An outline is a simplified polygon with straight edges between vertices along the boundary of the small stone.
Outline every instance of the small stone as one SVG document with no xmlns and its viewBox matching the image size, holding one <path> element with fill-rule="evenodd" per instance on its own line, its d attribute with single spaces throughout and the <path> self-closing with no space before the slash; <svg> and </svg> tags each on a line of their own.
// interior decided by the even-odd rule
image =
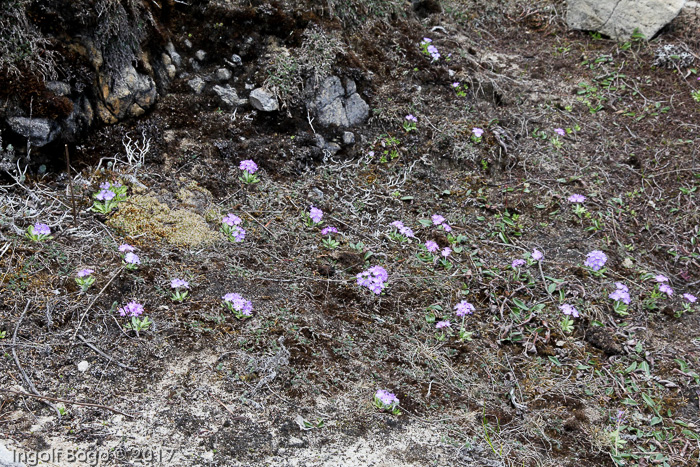
<svg viewBox="0 0 700 467">
<path fill-rule="evenodd" d="M 222 86 L 217 85 L 213 87 L 214 92 L 220 97 L 223 102 L 229 106 L 234 107 L 246 104 L 247 100 L 239 97 L 235 89 L 228 85 L 222 87 Z"/>
<path fill-rule="evenodd" d="M 175 65 L 171 64 L 166 66 L 166 72 L 169 78 L 172 79 L 175 77 L 177 71 Z"/>
<path fill-rule="evenodd" d="M 353 145 L 355 142 L 355 137 L 354 133 L 345 131 L 343 134 L 343 143 L 347 145 Z"/>
<path fill-rule="evenodd" d="M 278 110 L 279 106 L 277 100 L 273 94 L 266 90 L 262 88 L 258 88 L 251 91 L 249 98 L 252 106 L 258 110 L 268 112 L 274 111 Z"/>
<path fill-rule="evenodd" d="M 48 81 L 45 86 L 49 90 L 58 96 L 66 96 L 71 93 L 71 89 L 70 84 L 60 81 Z"/>
<path fill-rule="evenodd" d="M 42 147 L 51 142 L 58 136 L 60 130 L 57 124 L 51 120 L 43 118 L 38 118 L 12 117 L 6 120 L 8 124 L 13 131 L 28 139 L 31 144 L 38 147 Z"/>
<path fill-rule="evenodd" d="M 203 90 L 206 84 L 204 80 L 200 77 L 195 77 L 187 82 L 189 86 L 196 94 L 200 94 Z"/>
<path fill-rule="evenodd" d="M 630 269 L 634 268 L 634 263 L 632 259 L 628 257 L 623 260 L 622 265 L 625 268 Z"/>
<path fill-rule="evenodd" d="M 86 361 L 81 361 L 77 366 L 79 371 L 82 373 L 83 373 L 88 370 L 89 366 L 90 366 L 88 362 Z"/>
<path fill-rule="evenodd" d="M 228 81 L 232 76 L 232 72 L 226 68 L 219 68 L 216 72 L 215 76 L 218 81 Z"/>
<path fill-rule="evenodd" d="M 290 437 L 288 441 L 289 446 L 302 446 L 304 443 L 304 441 L 296 437 Z"/>
<path fill-rule="evenodd" d="M 357 92 L 357 89 L 356 84 L 353 80 L 349 79 L 348 79 L 346 83 L 346 95 L 349 96 Z"/>
<path fill-rule="evenodd" d="M 246 83 L 245 85 L 245 89 L 247 90 L 251 90 L 255 89 L 255 87 L 254 85 L 250 83 Z"/>
<path fill-rule="evenodd" d="M 184 45 L 188 48 L 192 48 L 193 44 L 192 43 L 189 39 L 185 39 L 183 42 Z"/>
<path fill-rule="evenodd" d="M 196 59 L 201 62 L 202 61 L 204 61 L 206 57 L 206 52 L 200 49 L 195 54 Z"/>
<path fill-rule="evenodd" d="M 359 94 L 355 93 L 348 98 L 346 102 L 346 108 L 347 120 L 350 127 L 361 123 L 369 116 L 369 105 L 361 98 Z"/>
<path fill-rule="evenodd" d="M 173 63 L 178 67 L 181 65 L 182 59 L 175 49 L 175 48 L 172 42 L 169 42 L 166 46 L 166 50 L 171 58 Z"/>
<path fill-rule="evenodd" d="M 239 66 L 243 65 L 242 64 L 242 59 L 239 55 L 235 54 L 234 53 L 231 57 L 231 61 L 234 65 Z"/>
</svg>

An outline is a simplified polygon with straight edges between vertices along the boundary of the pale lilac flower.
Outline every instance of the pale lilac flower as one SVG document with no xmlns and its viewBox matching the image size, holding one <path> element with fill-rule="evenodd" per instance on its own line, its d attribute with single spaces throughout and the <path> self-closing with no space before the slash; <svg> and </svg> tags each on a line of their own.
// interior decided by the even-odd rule
<svg viewBox="0 0 700 467">
<path fill-rule="evenodd" d="M 573 318 L 577 318 L 579 317 L 579 313 L 577 309 L 571 305 L 567 304 L 564 304 L 559 307 L 562 312 L 566 315 L 569 315 L 575 317 Z"/>
<path fill-rule="evenodd" d="M 328 226 L 321 230 L 321 234 L 325 236 L 326 235 L 328 235 L 332 233 L 338 233 L 338 229 L 336 227 Z"/>
<path fill-rule="evenodd" d="M 556 133 L 561 136 L 565 136 L 566 133 L 564 129 L 560 128 L 558 128 L 554 130 L 555 132 Z"/>
<path fill-rule="evenodd" d="M 433 240 L 429 240 L 425 242 L 425 246 L 428 252 L 433 253 L 437 252 L 439 248 L 439 247 L 436 242 L 432 241 Z"/>
<path fill-rule="evenodd" d="M 423 39 L 424 44 L 425 43 L 431 43 L 432 41 L 432 39 L 425 37 Z"/>
<path fill-rule="evenodd" d="M 439 329 L 445 328 L 447 327 L 451 327 L 451 325 L 450 321 L 444 320 L 446 321 L 440 321 L 436 323 L 436 328 Z"/>
<path fill-rule="evenodd" d="M 473 135 L 478 138 L 482 137 L 484 130 L 480 128 L 476 128 L 476 127 L 472 129 L 472 131 Z"/>
<path fill-rule="evenodd" d="M 140 264 L 140 260 L 138 256 L 132 252 L 128 252 L 124 257 L 124 262 L 128 264 Z"/>
<path fill-rule="evenodd" d="M 433 45 L 429 45 L 427 48 L 427 52 L 430 54 L 433 59 L 434 60 L 438 60 L 440 57 L 441 56 L 437 48 Z"/>
<path fill-rule="evenodd" d="M 571 194 L 573 195 L 569 196 L 568 201 L 572 203 L 583 203 L 586 199 L 586 197 L 580 194 Z"/>
<path fill-rule="evenodd" d="M 603 268 L 607 260 L 607 256 L 603 252 L 598 250 L 595 250 L 588 253 L 586 261 L 585 260 L 584 265 L 590 268 L 595 271 L 598 271 Z"/>
<path fill-rule="evenodd" d="M 230 234 L 233 238 L 236 243 L 244 242 L 243 241 L 246 235 L 246 231 L 242 228 L 239 226 L 234 226 L 230 228 Z"/>
<path fill-rule="evenodd" d="M 431 218 L 434 225 L 439 225 L 445 222 L 445 218 L 442 216 L 438 214 L 434 214 Z"/>
<path fill-rule="evenodd" d="M 620 282 L 615 282 L 616 290 L 609 295 L 609 298 L 613 300 L 622 302 L 626 305 L 630 304 L 631 300 L 628 287 Z"/>
<path fill-rule="evenodd" d="M 375 395 L 375 397 L 382 405 L 389 406 L 398 405 L 399 401 L 395 394 L 389 392 L 385 390 L 378 390 Z"/>
<path fill-rule="evenodd" d="M 661 283 L 659 286 L 659 291 L 666 294 L 666 295 L 670 297 L 673 293 L 673 289 L 667 284 L 665 283 Z"/>
<path fill-rule="evenodd" d="M 399 233 L 409 238 L 413 238 L 414 234 L 412 230 L 404 225 L 401 221 L 395 221 L 390 224 L 393 226 L 397 229 Z"/>
<path fill-rule="evenodd" d="M 313 222 L 316 223 L 320 223 L 323 216 L 323 211 L 311 205 L 309 215 Z"/>
<path fill-rule="evenodd" d="M 412 122 L 417 123 L 418 119 L 414 115 L 410 114 L 405 117 L 406 120 Z"/>
<path fill-rule="evenodd" d="M 102 190 L 96 195 L 95 196 L 96 199 L 100 201 L 109 201 L 113 199 L 116 195 L 115 193 L 109 190 Z"/>
<path fill-rule="evenodd" d="M 473 305 L 466 301 L 462 301 L 456 305 L 455 308 L 456 315 L 459 317 L 463 317 L 466 315 L 471 314 L 475 311 L 475 307 Z"/>
<path fill-rule="evenodd" d="M 252 316 L 252 305 L 251 301 L 245 300 L 240 294 L 236 293 L 228 293 L 222 297 L 223 301 L 230 303 L 232 308 L 237 311 L 244 315 L 248 316 Z"/>
<path fill-rule="evenodd" d="M 35 223 L 33 227 L 33 233 L 36 235 L 50 235 L 51 231 L 50 227 L 46 224 L 42 223 Z"/>
<path fill-rule="evenodd" d="M 190 289 L 189 284 L 187 281 L 180 279 L 172 279 L 171 282 L 171 288 L 176 289 L 181 288 Z"/>
<path fill-rule="evenodd" d="M 123 307 L 118 309 L 119 314 L 123 317 L 126 316 L 135 317 L 139 316 L 143 313 L 144 309 L 143 305 L 140 304 L 134 301 L 128 303 Z"/>
<path fill-rule="evenodd" d="M 445 247 L 441 252 L 441 255 L 445 258 L 449 257 L 452 251 L 449 247 Z"/>
<path fill-rule="evenodd" d="M 670 280 L 665 276 L 660 274 L 654 277 L 655 281 L 660 283 L 667 282 Z"/>
<path fill-rule="evenodd" d="M 94 270 L 87 268 L 85 269 L 79 270 L 77 273 L 77 277 L 82 278 L 91 275 L 94 271 Z"/>
<path fill-rule="evenodd" d="M 682 295 L 687 301 L 691 303 L 695 303 L 697 301 L 697 297 L 689 293 L 686 293 Z"/>
<path fill-rule="evenodd" d="M 526 264 L 526 261 L 522 259 L 516 259 L 512 261 L 511 267 L 514 269 L 518 268 Z"/>
<path fill-rule="evenodd" d="M 534 249 L 531 255 L 531 256 L 533 260 L 538 261 L 542 260 L 544 256 L 542 252 L 536 249 Z"/>
<path fill-rule="evenodd" d="M 108 190 L 110 187 L 110 183 L 108 182 L 104 182 L 99 185 L 100 190 L 101 189 L 104 190 Z"/>
<path fill-rule="evenodd" d="M 229 225 L 231 227 L 239 225 L 242 223 L 242 219 L 239 217 L 231 213 L 227 214 L 222 220 L 222 223 Z"/>
<path fill-rule="evenodd" d="M 452 82 L 452 87 L 456 88 L 460 86 L 460 83 L 458 82 L 454 82 L 453 84 Z"/>
<path fill-rule="evenodd" d="M 250 160 L 242 160 L 239 165 L 239 169 L 248 172 L 249 174 L 253 174 L 258 170 L 258 166 L 257 165 L 254 161 Z"/>
<path fill-rule="evenodd" d="M 375 153 L 374 151 L 369 151 L 368 154 L 369 157 L 372 158 L 374 157 Z"/>
<path fill-rule="evenodd" d="M 446 223 L 442 223 L 441 225 L 445 232 L 451 232 L 452 230 L 452 228 Z"/>
<path fill-rule="evenodd" d="M 132 252 L 134 251 L 134 247 L 130 246 L 132 245 L 125 244 L 123 244 L 118 247 L 119 251 L 124 253 L 128 252 Z"/>
<path fill-rule="evenodd" d="M 388 273 L 382 266 L 375 266 L 356 275 L 358 285 L 368 288 L 369 290 L 378 295 L 381 293 L 385 286 L 388 279 Z"/>
</svg>

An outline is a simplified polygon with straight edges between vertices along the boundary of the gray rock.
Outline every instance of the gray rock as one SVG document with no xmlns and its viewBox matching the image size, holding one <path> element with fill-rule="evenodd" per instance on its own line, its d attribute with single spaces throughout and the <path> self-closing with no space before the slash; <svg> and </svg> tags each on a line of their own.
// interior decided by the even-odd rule
<svg viewBox="0 0 700 467">
<path fill-rule="evenodd" d="M 333 125 L 343 127 L 349 126 L 349 124 L 345 108 L 341 99 L 337 98 L 328 105 L 317 110 L 317 117 L 320 124 L 324 126 L 329 126 Z"/>
<path fill-rule="evenodd" d="M 241 66 L 242 64 L 242 59 L 239 55 L 235 54 L 233 54 L 231 58 L 231 62 L 235 65 L 237 66 Z"/>
<path fill-rule="evenodd" d="M 316 94 L 314 101 L 314 106 L 319 110 L 330 105 L 345 94 L 343 87 L 339 78 L 335 76 L 332 76 L 324 80 Z"/>
<path fill-rule="evenodd" d="M 235 89 L 228 85 L 223 87 L 218 85 L 213 87 L 214 92 L 219 96 L 223 103 L 231 107 L 234 107 L 246 104 L 248 100 L 239 98 Z"/>
<path fill-rule="evenodd" d="M 170 59 L 171 57 L 173 63 L 178 67 L 180 67 L 182 62 L 182 58 L 177 52 L 172 42 L 169 42 L 166 46 L 166 50 L 170 56 Z"/>
<path fill-rule="evenodd" d="M 201 70 L 201 67 L 199 63 L 193 58 L 189 58 L 189 64 L 193 71 L 197 72 Z"/>
<path fill-rule="evenodd" d="M 71 93 L 71 89 L 70 84 L 60 81 L 48 81 L 45 85 L 48 90 L 52 92 L 58 96 L 66 96 Z"/>
<path fill-rule="evenodd" d="M 183 42 L 186 47 L 188 48 L 192 48 L 193 44 L 192 43 L 189 39 L 185 39 Z"/>
<path fill-rule="evenodd" d="M 262 88 L 258 88 L 251 91 L 249 96 L 250 100 L 252 106 L 258 110 L 268 112 L 274 111 L 278 110 L 279 106 L 277 100 L 273 94 L 269 92 Z"/>
<path fill-rule="evenodd" d="M 636 28 L 648 39 L 652 38 L 660 29 L 670 22 L 677 16 L 686 0 L 619 0 L 615 1 L 605 0 L 568 0 L 567 25 L 573 29 L 597 31 L 616 40 L 628 40 Z"/>
<path fill-rule="evenodd" d="M 351 145 L 355 143 L 355 137 L 354 133 L 345 131 L 343 134 L 343 143 L 347 145 Z"/>
<path fill-rule="evenodd" d="M 174 64 L 169 64 L 171 65 L 167 65 L 165 69 L 168 77 L 172 80 L 176 75 L 177 70 Z"/>
<path fill-rule="evenodd" d="M 197 76 L 187 82 L 189 87 L 197 94 L 200 94 L 203 90 L 206 84 L 204 80 L 200 77 Z"/>
<path fill-rule="evenodd" d="M 206 52 L 200 49 L 195 54 L 196 59 L 201 62 L 202 61 L 204 61 L 206 57 Z"/>
<path fill-rule="evenodd" d="M 0 442 L 0 467 L 25 467 L 25 464 L 15 462 L 17 456 L 10 451 Z"/>
<path fill-rule="evenodd" d="M 331 142 L 332 143 L 327 143 L 324 149 L 328 151 L 333 155 L 337 153 L 337 152 L 341 150 L 341 146 L 337 143 Z"/>
<path fill-rule="evenodd" d="M 41 147 L 53 141 L 60 133 L 58 125 L 54 121 L 43 118 L 38 118 L 12 117 L 7 119 L 7 123 L 14 132 L 28 139 L 32 146 Z"/>
<path fill-rule="evenodd" d="M 350 96 L 358 91 L 357 90 L 356 84 L 353 80 L 349 79 L 346 82 L 346 96 Z"/>
<path fill-rule="evenodd" d="M 369 105 L 356 93 L 348 98 L 345 105 L 348 124 L 350 126 L 354 126 L 363 123 L 367 118 L 369 114 Z"/>
<path fill-rule="evenodd" d="M 228 81 L 232 76 L 232 72 L 226 68 L 220 68 L 216 71 L 215 76 L 218 81 Z"/>
<path fill-rule="evenodd" d="M 124 66 L 121 72 L 117 74 L 102 72 L 98 75 L 98 82 L 101 100 L 96 105 L 97 114 L 104 123 L 111 124 L 115 123 L 126 116 L 140 115 L 155 103 L 157 91 L 155 82 L 150 76 L 138 73 L 132 64 Z"/>
</svg>

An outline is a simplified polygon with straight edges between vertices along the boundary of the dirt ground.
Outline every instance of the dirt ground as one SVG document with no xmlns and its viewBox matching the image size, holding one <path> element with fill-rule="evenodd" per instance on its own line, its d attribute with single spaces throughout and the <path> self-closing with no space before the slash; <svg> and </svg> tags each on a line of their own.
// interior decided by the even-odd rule
<svg viewBox="0 0 700 467">
<path fill-rule="evenodd" d="M 633 40 L 624 44 L 565 28 L 563 2 L 451 2 L 434 11 L 433 2 L 421 2 L 413 12 L 366 20 L 288 9 L 263 25 L 261 7 L 195 15 L 181 7 L 173 15 L 174 44 L 186 55 L 205 47 L 211 56 L 229 55 L 250 36 L 257 45 L 238 52 L 247 65 L 236 71 L 237 83 L 262 84 L 271 54 L 298 47 L 302 31 L 312 22 L 339 34 L 346 46 L 331 72 L 352 79 L 372 110 L 368 123 L 352 129 L 356 141 L 333 154 L 316 146 L 316 131 L 330 141 L 342 141 L 343 129 L 322 129 L 296 104 L 269 115 L 249 108 L 227 109 L 211 94 L 194 95 L 181 76 L 145 117 L 97 130 L 72 150 L 77 219 L 73 219 L 70 187 L 60 160 L 46 153 L 47 174 L 32 165 L 23 180 L 15 173 L 4 174 L 0 192 L 0 347 L 0 434 L 6 447 L 28 465 L 44 454 L 43 465 L 334 466 L 696 466 L 700 457 L 700 315 L 683 294 L 699 295 L 700 215 L 697 204 L 700 103 L 690 94 L 700 88 L 696 66 L 658 63 L 657 51 L 668 43 L 700 54 L 698 27 L 681 17 L 651 41 Z M 89 210 L 102 182 L 127 184 L 127 199 L 106 216 Z M 137 168 L 122 162 L 124 134 L 151 140 L 145 165 Z M 388 271 L 387 288 L 378 296 L 358 286 L 355 275 L 377 264 Z M 136 334 L 116 310 L 134 299 L 154 324 Z M 222 295 L 235 292 L 252 301 L 253 317 L 239 321 L 222 306 Z M 247 237 L 239 244 L 220 233 L 221 218 L 230 212 L 242 218 Z M 379 388 L 398 396 L 400 415 L 376 408 L 372 399 Z M 238 163 L 248 158 L 259 164 L 259 184 L 242 184 Z M 51 225 L 53 239 L 35 243 L 23 235 L 36 221 Z M 124 267 L 118 245 L 133 244 L 142 264 L 134 271 Z M 189 280 L 189 297 L 181 304 L 170 300 L 172 278 Z M 628 287 L 632 302 L 624 312 L 609 297 L 618 281 Z M 445 262 L 433 261 L 423 246 L 428 239 L 453 250 Z M 75 282 L 77 270 L 94 268 L 95 284 L 83 294 Z M 606 254 L 605 270 L 597 273 L 583 264 L 594 249 Z M 563 329 L 561 304 L 574 305 L 579 313 L 569 330 Z M 391 233 L 397 219 L 413 230 L 416 238 L 403 242 Z M 443 56 L 436 62 L 420 50 L 422 38 L 429 37 Z M 324 210 L 323 224 L 308 225 L 303 217 L 312 205 Z M 453 308 L 464 299 L 475 306 L 474 314 L 458 319 Z M 337 226 L 336 247 L 319 232 L 326 226 Z M 429 219 L 440 213 L 453 230 L 449 234 Z M 660 292 L 659 274 L 667 277 L 674 294 Z M 408 114 L 418 117 L 415 131 L 403 128 Z M 46 399 L 19 395 L 30 391 L 29 380 Z M 567 200 L 575 193 L 587 197 L 581 205 Z M 480 141 L 473 140 L 473 127 L 485 130 Z M 452 321 L 446 332 L 435 327 L 442 320 Z M 65 460 L 70 452 L 84 456 L 74 463 Z M 544 253 L 540 262 L 530 258 L 534 249 Z M 217 27 L 231 20 L 240 28 Z"/>
</svg>

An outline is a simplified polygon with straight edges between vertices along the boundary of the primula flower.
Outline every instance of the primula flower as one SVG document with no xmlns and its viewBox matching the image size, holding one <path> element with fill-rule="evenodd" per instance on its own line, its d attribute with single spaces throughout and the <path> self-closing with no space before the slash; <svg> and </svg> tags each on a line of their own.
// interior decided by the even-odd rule
<svg viewBox="0 0 700 467">
<path fill-rule="evenodd" d="M 338 229 L 336 227 L 328 226 L 321 230 L 321 234 L 325 236 L 326 235 L 328 235 L 332 233 L 338 233 Z"/>
<path fill-rule="evenodd" d="M 629 294 L 629 290 L 627 286 L 619 282 L 615 282 L 616 290 L 609 295 L 609 298 L 616 301 L 624 303 L 625 305 L 629 305 L 631 301 L 631 298 Z"/>
<path fill-rule="evenodd" d="M 323 211 L 311 205 L 309 215 L 313 222 L 316 223 L 320 223 L 323 216 Z"/>
<path fill-rule="evenodd" d="M 140 260 L 138 256 L 131 252 L 127 252 L 124 257 L 124 261 L 125 263 L 133 265 L 140 264 Z"/>
<path fill-rule="evenodd" d="M 231 213 L 230 213 L 222 219 L 222 223 L 229 225 L 231 227 L 239 225 L 242 223 L 242 219 L 235 215 Z"/>
<path fill-rule="evenodd" d="M 432 41 L 432 39 L 425 37 L 423 39 L 424 44 L 425 43 L 431 43 Z"/>
<path fill-rule="evenodd" d="M 445 247 L 441 252 L 441 255 L 445 258 L 449 257 L 452 251 L 449 247 Z"/>
<path fill-rule="evenodd" d="M 444 321 L 440 321 L 436 323 L 436 328 L 439 329 L 445 328 L 447 327 L 451 327 L 451 325 L 450 321 L 446 321 L 448 320 Z"/>
<path fill-rule="evenodd" d="M 187 281 L 180 279 L 172 279 L 171 282 L 171 288 L 175 289 L 180 288 L 184 288 L 189 289 L 189 284 Z"/>
<path fill-rule="evenodd" d="M 571 194 L 573 195 L 569 196 L 568 201 L 572 203 L 583 203 L 586 199 L 586 197 L 580 194 Z"/>
<path fill-rule="evenodd" d="M 433 240 L 429 240 L 425 242 L 425 246 L 428 252 L 433 253 L 437 252 L 439 248 L 439 247 L 436 242 L 432 241 Z"/>
<path fill-rule="evenodd" d="M 35 223 L 33 227 L 33 233 L 36 235 L 50 235 L 51 231 L 50 227 L 46 224 L 42 223 Z"/>
<path fill-rule="evenodd" d="M 607 256 L 601 251 L 595 250 L 588 253 L 586 261 L 585 260 L 584 265 L 590 268 L 595 271 L 598 271 L 603 268 L 607 260 Z"/>
<path fill-rule="evenodd" d="M 691 303 L 695 303 L 697 301 L 697 297 L 689 293 L 686 293 L 682 295 L 687 301 Z"/>
<path fill-rule="evenodd" d="M 458 82 L 454 82 L 453 84 L 452 82 L 452 87 L 456 88 L 460 86 L 460 83 Z"/>
<path fill-rule="evenodd" d="M 564 129 L 560 128 L 558 128 L 554 130 L 557 134 L 561 136 L 565 136 L 566 133 Z"/>
<path fill-rule="evenodd" d="M 655 281 L 660 283 L 667 282 L 670 280 L 665 276 L 660 274 L 654 277 Z"/>
<path fill-rule="evenodd" d="M 258 166 L 257 165 L 254 161 L 250 160 L 242 160 L 239 165 L 239 169 L 248 172 L 249 174 L 253 174 L 258 170 Z"/>
<path fill-rule="evenodd" d="M 418 119 L 414 115 L 410 114 L 405 117 L 406 120 L 412 122 L 417 123 Z"/>
<path fill-rule="evenodd" d="M 369 290 L 378 295 L 381 293 L 386 284 L 385 284 L 388 279 L 388 273 L 382 266 L 375 266 L 356 275 L 358 285 L 368 288 Z"/>
<path fill-rule="evenodd" d="M 245 300 L 240 294 L 236 293 L 228 293 L 222 297 L 228 308 L 235 313 L 246 316 L 252 316 L 252 305 L 251 301 Z"/>
<path fill-rule="evenodd" d="M 446 223 L 442 223 L 441 226 L 445 231 L 446 232 L 451 232 L 452 230 L 452 228 Z"/>
<path fill-rule="evenodd" d="M 143 305 L 133 301 L 128 303 L 124 307 L 118 309 L 119 314 L 123 317 L 126 316 L 135 317 L 139 316 L 143 313 L 144 309 Z"/>
<path fill-rule="evenodd" d="M 82 278 L 91 275 L 94 271 L 94 270 L 87 268 L 85 269 L 79 270 L 77 273 L 77 277 Z"/>
<path fill-rule="evenodd" d="M 133 252 L 135 248 L 130 245 L 126 244 L 123 244 L 118 247 L 119 251 L 123 253 L 129 252 Z"/>
<path fill-rule="evenodd" d="M 96 195 L 95 196 L 96 199 L 100 201 L 109 201 L 113 199 L 116 195 L 115 193 L 109 190 L 102 190 Z"/>
<path fill-rule="evenodd" d="M 571 305 L 567 304 L 560 305 L 560 309 L 565 315 L 569 315 L 575 317 L 573 318 L 577 318 L 579 317 L 579 313 L 577 309 Z"/>
<path fill-rule="evenodd" d="M 531 255 L 531 256 L 533 260 L 538 261 L 542 260 L 544 256 L 542 252 L 536 249 L 534 249 Z"/>
<path fill-rule="evenodd" d="M 387 407 L 395 406 L 399 404 L 399 400 L 396 395 L 385 390 L 378 390 L 375 395 L 375 399 L 382 404 Z"/>
<path fill-rule="evenodd" d="M 672 296 L 673 292 L 673 290 L 668 284 L 664 283 L 663 283 L 659 285 L 659 291 L 665 293 L 668 297 Z"/>
<path fill-rule="evenodd" d="M 400 234 L 406 236 L 404 237 L 413 238 L 414 234 L 412 230 L 404 225 L 401 221 L 395 221 L 390 224 L 393 226 L 397 229 Z"/>
<path fill-rule="evenodd" d="M 109 182 L 104 182 L 100 184 L 99 187 L 102 190 L 108 190 L 110 187 L 111 186 Z"/>
<path fill-rule="evenodd" d="M 515 269 L 522 266 L 526 264 L 526 261 L 522 259 L 516 259 L 512 261 L 511 267 L 514 269 Z"/>
<path fill-rule="evenodd" d="M 445 222 L 445 218 L 442 216 L 438 214 L 434 214 L 431 218 L 434 225 L 439 225 Z"/>
<path fill-rule="evenodd" d="M 464 317 L 465 315 L 472 314 L 475 310 L 474 306 L 468 302 L 466 301 L 462 301 L 456 305 L 455 308 L 456 315 L 459 317 Z"/>
<path fill-rule="evenodd" d="M 482 137 L 484 130 L 480 128 L 476 128 L 476 127 L 472 129 L 472 131 L 473 135 L 478 138 Z"/>
</svg>

